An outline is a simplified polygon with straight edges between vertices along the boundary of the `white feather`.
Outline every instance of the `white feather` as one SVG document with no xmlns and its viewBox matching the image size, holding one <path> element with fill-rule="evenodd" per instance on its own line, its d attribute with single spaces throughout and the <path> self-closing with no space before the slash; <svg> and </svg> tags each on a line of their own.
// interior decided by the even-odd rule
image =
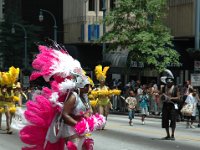
<svg viewBox="0 0 200 150">
<path fill-rule="evenodd" d="M 166 76 L 174 79 L 173 73 L 168 69 L 165 69 L 165 71 L 168 75 Z"/>
<path fill-rule="evenodd" d="M 166 84 L 166 80 L 167 76 L 164 76 L 160 78 L 161 82 L 164 82 L 162 83 Z"/>
<path fill-rule="evenodd" d="M 63 93 L 64 93 L 69 89 L 74 89 L 75 87 L 75 82 L 71 80 L 65 79 L 65 81 L 59 84 L 59 90 Z"/>
<path fill-rule="evenodd" d="M 56 103 L 57 99 L 58 101 L 59 95 L 58 97 L 58 92 L 53 92 L 52 95 L 51 95 L 49 100 L 53 103 Z"/>
<path fill-rule="evenodd" d="M 52 75 L 56 74 L 64 78 L 70 75 L 70 72 L 74 70 L 76 68 L 81 68 L 80 62 L 76 60 L 71 56 L 69 54 L 65 54 L 59 51 L 55 50 L 54 52 L 55 54 L 55 58 L 58 58 L 53 61 L 53 66 L 52 64 L 51 70 L 53 70 Z"/>
</svg>

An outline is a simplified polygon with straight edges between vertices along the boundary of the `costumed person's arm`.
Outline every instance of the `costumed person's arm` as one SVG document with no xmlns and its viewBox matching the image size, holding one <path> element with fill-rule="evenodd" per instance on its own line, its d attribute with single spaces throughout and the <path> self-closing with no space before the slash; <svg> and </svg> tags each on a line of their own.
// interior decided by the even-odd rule
<svg viewBox="0 0 200 150">
<path fill-rule="evenodd" d="M 71 126 L 75 126 L 77 123 L 77 121 L 70 115 L 72 112 L 73 111 L 76 99 L 76 96 L 73 94 L 71 94 L 68 99 L 64 102 L 63 112 L 62 113 L 62 117 L 65 123 Z"/>
<path fill-rule="evenodd" d="M 20 108 L 22 105 L 22 96 L 23 95 L 19 94 L 19 98 L 18 105 Z"/>
</svg>

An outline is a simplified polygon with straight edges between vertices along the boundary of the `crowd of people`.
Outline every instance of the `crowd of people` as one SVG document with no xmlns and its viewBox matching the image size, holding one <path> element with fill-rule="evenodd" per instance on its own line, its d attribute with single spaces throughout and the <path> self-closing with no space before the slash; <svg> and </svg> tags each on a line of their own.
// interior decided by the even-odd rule
<svg viewBox="0 0 200 150">
<path fill-rule="evenodd" d="M 130 82 L 125 86 L 124 91 L 121 96 L 116 99 L 112 99 L 115 105 L 116 100 L 124 103 L 121 107 L 125 107 L 128 112 L 129 124 L 131 127 L 134 123 L 133 122 L 134 115 L 137 110 L 141 117 L 141 124 L 144 125 L 146 116 L 150 114 L 156 115 L 160 115 L 162 119 L 161 125 L 166 131 L 166 137 L 162 138 L 165 140 L 175 140 L 175 135 L 176 123 L 180 121 L 186 121 L 186 128 L 196 128 L 194 124 L 195 121 L 198 121 L 197 127 L 200 127 L 200 101 L 198 89 L 192 86 L 189 80 L 185 81 L 184 86 L 176 85 L 175 86 L 174 77 L 170 70 L 166 69 L 167 74 L 169 75 L 161 77 L 161 85 L 157 85 L 154 80 L 149 84 L 141 84 L 140 80 Z M 187 115 L 182 112 L 182 108 L 189 103 L 192 108 L 191 114 Z M 171 134 L 169 129 L 169 128 L 171 128 Z"/>
<path fill-rule="evenodd" d="M 140 80 L 135 81 L 132 81 L 128 83 L 123 87 L 121 91 L 122 91 L 120 96 L 114 97 L 111 98 L 111 103 L 112 101 L 114 111 L 125 111 L 125 112 L 129 110 L 129 104 L 126 100 L 131 94 L 129 94 L 133 92 L 135 97 L 137 101 L 136 105 L 134 109 L 135 112 L 142 113 L 146 112 L 146 114 L 150 114 L 158 116 L 162 116 L 163 103 L 162 96 L 161 98 L 164 89 L 163 88 L 165 84 L 162 83 L 161 85 L 156 84 L 154 80 L 148 84 L 141 84 Z M 189 80 L 186 80 L 182 86 L 178 85 L 174 85 L 177 89 L 178 94 L 179 94 L 177 102 L 176 118 L 176 122 L 187 120 L 187 119 L 188 118 L 183 115 L 182 116 L 181 110 L 184 104 L 186 99 L 189 94 L 189 89 L 191 88 L 196 90 L 197 96 L 198 96 L 199 92 L 198 93 L 198 88 L 193 88 Z M 200 102 L 198 100 L 196 107 L 196 115 L 198 121 L 198 115 L 200 105 Z M 174 80 L 171 79 L 171 82 L 168 78 L 169 82 L 170 82 L 174 84 Z M 200 126 L 198 123 L 198 127 Z M 135 84 L 130 84 L 133 83 Z"/>
</svg>

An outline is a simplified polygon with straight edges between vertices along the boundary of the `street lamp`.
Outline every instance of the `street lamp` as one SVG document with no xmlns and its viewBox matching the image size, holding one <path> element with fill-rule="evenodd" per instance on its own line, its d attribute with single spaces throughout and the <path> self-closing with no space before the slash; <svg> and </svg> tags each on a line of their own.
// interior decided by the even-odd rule
<svg viewBox="0 0 200 150">
<path fill-rule="evenodd" d="M 101 0 L 103 1 L 103 9 L 102 7 L 103 15 L 103 36 L 106 32 L 106 27 L 105 23 L 106 9 L 106 4 L 105 0 Z M 102 51 L 103 57 L 104 59 L 104 52 L 105 54 L 106 45 L 104 41 L 103 43 L 103 47 Z"/>
<path fill-rule="evenodd" d="M 54 27 L 53 25 L 54 31 L 54 41 L 57 41 L 57 25 L 55 17 L 50 11 L 42 9 L 40 9 L 39 18 L 40 23 L 42 21 L 43 21 L 44 18 L 43 13 L 44 12 L 48 13 L 51 17 L 52 15 L 52 17 L 54 21 Z"/>
<path fill-rule="evenodd" d="M 26 30 L 23 25 L 22 25 L 18 23 L 13 23 L 12 26 L 11 33 L 14 34 L 15 32 L 15 26 L 18 26 L 22 28 L 24 32 L 24 66 L 26 70 L 27 67 L 27 63 L 28 65 L 27 60 L 27 34 Z"/>
</svg>

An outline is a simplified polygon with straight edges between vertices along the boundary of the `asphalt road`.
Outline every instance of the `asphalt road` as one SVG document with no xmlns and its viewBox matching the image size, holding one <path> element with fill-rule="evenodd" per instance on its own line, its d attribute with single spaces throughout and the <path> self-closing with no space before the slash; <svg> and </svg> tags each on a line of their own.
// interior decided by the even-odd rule
<svg viewBox="0 0 200 150">
<path fill-rule="evenodd" d="M 147 118 L 144 126 L 141 123 L 140 117 L 135 117 L 133 126 L 129 126 L 127 116 L 121 115 L 109 115 L 105 130 L 95 131 L 92 135 L 92 139 L 93 137 L 95 143 L 94 150 L 200 150 L 200 128 L 192 129 L 186 129 L 185 122 L 177 123 L 177 127 L 175 136 L 177 140 L 173 141 L 160 140 L 165 136 L 165 131 L 161 127 L 161 120 L 153 118 Z M 20 150 L 23 144 L 20 140 L 18 136 L 18 130 L 14 130 L 13 135 L 4 134 L 7 132 L 0 130 L 0 150 Z M 5 124 L 5 122 L 2 123 Z"/>
</svg>

